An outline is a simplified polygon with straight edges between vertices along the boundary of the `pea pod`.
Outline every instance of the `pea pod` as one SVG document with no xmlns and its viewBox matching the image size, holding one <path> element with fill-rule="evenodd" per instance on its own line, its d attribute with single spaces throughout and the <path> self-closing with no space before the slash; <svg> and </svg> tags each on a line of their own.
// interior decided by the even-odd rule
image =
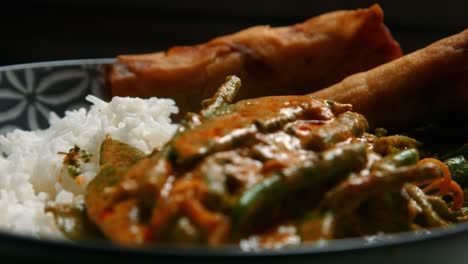
<svg viewBox="0 0 468 264">
<path fill-rule="evenodd" d="M 291 195 L 296 191 L 309 189 L 318 192 L 322 192 L 334 184 L 348 176 L 348 173 L 362 166 L 366 163 L 366 147 L 362 144 L 353 144 L 321 152 L 317 159 L 318 160 L 308 161 L 294 167 L 283 170 L 282 175 L 276 174 L 267 178 L 262 181 L 243 193 L 237 201 L 232 210 L 232 217 L 235 230 L 240 234 L 245 234 L 251 229 L 256 215 L 262 213 L 276 202 L 280 202 L 287 196 Z"/>
</svg>

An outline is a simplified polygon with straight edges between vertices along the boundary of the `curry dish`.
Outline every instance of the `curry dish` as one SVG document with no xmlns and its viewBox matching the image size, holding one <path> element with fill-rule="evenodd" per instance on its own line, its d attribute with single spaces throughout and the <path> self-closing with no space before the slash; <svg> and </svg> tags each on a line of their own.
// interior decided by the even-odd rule
<svg viewBox="0 0 468 264">
<path fill-rule="evenodd" d="M 369 124 L 364 116 L 352 111 L 351 105 L 316 98 L 313 94 L 302 96 L 275 96 L 232 102 L 241 85 L 241 80 L 235 76 L 230 76 L 211 99 L 203 101 L 203 109 L 197 114 L 189 114 L 172 140 L 162 148 L 145 157 L 138 149 L 108 137 L 101 145 L 99 174 L 87 186 L 86 215 L 77 210 L 74 215 L 69 208 L 54 208 L 58 217 L 80 217 L 79 232 L 73 231 L 72 236 L 97 235 L 97 229 L 113 241 L 125 245 L 147 245 L 156 243 L 201 244 L 217 245 L 238 242 L 253 235 L 259 237 L 261 246 L 281 245 L 298 236 L 302 242 L 375 234 L 379 232 L 397 232 L 447 226 L 467 219 L 463 188 L 468 181 L 467 145 L 444 156 L 443 162 L 424 153 L 423 143 L 404 135 L 389 135 L 382 127 L 369 134 Z M 73 148 L 69 154 L 78 152 Z"/>
<path fill-rule="evenodd" d="M 287 83 L 278 82 L 270 95 L 267 89 L 276 79 L 265 82 L 253 79 L 248 69 L 240 70 L 242 78 L 221 72 L 225 79 L 216 91 L 210 86 L 182 87 L 197 95 L 192 100 L 202 97 L 208 92 L 214 94 L 201 102 L 201 108 L 186 106 L 190 111 L 181 122 L 178 131 L 167 144 L 148 155 L 133 147 L 108 136 L 101 145 L 99 174 L 88 184 L 84 208 L 49 208 L 58 219 L 72 219 L 76 224 L 73 230 L 63 230 L 71 238 L 105 237 L 119 244 L 134 246 L 166 243 L 219 245 L 239 242 L 255 238 L 259 247 L 276 247 L 296 241 L 307 242 L 358 236 L 418 230 L 434 227 L 445 227 L 468 220 L 466 192 L 468 185 L 468 146 L 466 140 L 466 120 L 468 109 L 468 30 L 439 41 L 425 48 L 400 58 L 399 48 L 388 41 L 388 32 L 382 30 L 381 19 L 374 20 L 380 25 L 377 31 L 385 35 L 383 56 L 376 65 L 360 65 L 364 67 L 336 71 L 336 75 L 318 74 L 313 77 L 324 82 L 310 82 L 311 93 L 304 95 L 278 95 L 290 91 Z M 161 89 L 156 83 L 162 78 L 176 74 L 154 70 L 164 60 L 159 53 L 146 57 L 121 57 L 110 73 L 112 90 L 127 96 L 153 96 Z M 458 118 L 458 147 L 447 143 L 443 148 L 433 148 L 430 140 L 414 137 L 420 129 L 411 125 L 430 124 L 437 116 Z M 217 49 L 224 45 L 239 52 L 238 47 L 227 45 L 224 37 L 194 50 Z M 68 164 L 75 158 L 85 159 L 90 154 L 76 147 L 66 155 Z M 178 58 L 186 56 L 196 60 L 184 50 L 171 50 L 167 56 L 176 53 Z M 353 72 L 359 72 L 330 87 L 314 92 L 317 88 L 322 88 Z M 360 13 L 359 18 L 368 12 L 382 12 L 375 6 Z M 305 93 L 302 85 L 311 80 L 301 79 L 301 88 L 291 93 Z M 253 91 L 255 84 L 262 86 L 260 91 Z M 247 87 L 241 85 L 245 76 Z M 145 64 L 132 63 L 141 59 Z M 243 100 L 236 101 L 238 92 Z M 216 75 L 209 84 L 220 78 Z M 345 12 L 333 16 L 350 15 Z M 239 34 L 229 39 L 242 38 Z"/>
</svg>

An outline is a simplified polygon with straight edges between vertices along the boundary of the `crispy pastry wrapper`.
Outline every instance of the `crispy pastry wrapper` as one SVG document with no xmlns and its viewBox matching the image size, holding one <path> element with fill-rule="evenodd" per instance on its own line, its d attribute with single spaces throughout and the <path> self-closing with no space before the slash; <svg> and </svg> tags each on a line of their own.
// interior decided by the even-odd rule
<svg viewBox="0 0 468 264">
<path fill-rule="evenodd" d="M 318 16 L 296 25 L 274 28 L 267 26 L 256 26 L 231 35 L 223 36 L 199 45 L 174 47 L 166 51 L 140 55 L 126 55 L 118 56 L 117 60 L 108 70 L 106 78 L 111 89 L 112 96 L 152 97 L 152 96 L 173 98 L 181 109 L 181 113 L 200 110 L 200 101 L 211 96 L 228 75 L 238 75 L 242 80 L 242 88 L 236 100 L 269 95 L 292 94 L 305 94 L 331 85 L 354 73 L 364 71 L 402 56 L 400 46 L 392 37 L 383 23 L 383 12 L 377 4 L 369 8 L 350 11 L 337 11 Z"/>
<path fill-rule="evenodd" d="M 349 103 L 353 105 L 353 110 L 365 115 L 373 127 L 384 126 L 390 128 L 400 128 L 417 121 L 431 120 L 432 116 L 444 113 L 454 113 L 465 118 L 468 116 L 468 28 L 460 33 L 438 41 L 424 48 L 385 64 L 365 72 L 355 74 L 346 78 L 341 82 L 330 87 L 311 94 L 315 96 L 335 100 L 342 103 Z"/>
</svg>

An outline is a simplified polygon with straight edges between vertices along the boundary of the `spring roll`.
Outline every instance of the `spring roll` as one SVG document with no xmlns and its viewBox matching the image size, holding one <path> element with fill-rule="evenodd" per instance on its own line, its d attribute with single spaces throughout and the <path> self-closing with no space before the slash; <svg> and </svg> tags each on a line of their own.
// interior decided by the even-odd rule
<svg viewBox="0 0 468 264">
<path fill-rule="evenodd" d="M 366 70 L 400 57 L 402 53 L 398 43 L 393 39 L 383 23 L 383 12 L 377 4 L 369 8 L 350 11 L 336 11 L 312 18 L 302 23 L 286 27 L 273 28 L 268 26 L 256 26 L 231 35 L 223 36 L 200 45 L 174 47 L 166 51 L 148 54 L 118 56 L 117 61 L 110 67 L 106 78 L 111 89 L 112 96 L 167 97 L 175 99 L 182 112 L 199 110 L 201 100 L 211 96 L 228 75 L 238 75 L 242 80 L 242 88 L 236 99 L 252 98 L 266 95 L 303 94 L 326 87 L 340 81 L 348 75 Z"/>
<path fill-rule="evenodd" d="M 413 122 L 428 120 L 433 116 L 443 113 L 456 113 L 466 118 L 468 110 L 468 28 L 461 33 L 445 38 L 417 51 L 365 72 L 355 74 L 346 78 L 341 82 L 325 89 L 312 93 L 313 96 L 335 100 L 342 103 L 349 103 L 353 105 L 353 110 L 363 114 L 368 118 L 370 125 L 375 127 L 382 126 L 390 128 L 401 128 Z"/>
</svg>

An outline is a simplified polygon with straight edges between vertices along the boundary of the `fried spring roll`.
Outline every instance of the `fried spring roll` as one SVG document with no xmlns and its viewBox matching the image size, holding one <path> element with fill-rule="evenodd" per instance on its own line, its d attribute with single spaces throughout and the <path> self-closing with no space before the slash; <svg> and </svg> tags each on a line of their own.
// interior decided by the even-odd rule
<svg viewBox="0 0 468 264">
<path fill-rule="evenodd" d="M 139 55 L 127 55 L 119 56 L 106 75 L 113 96 L 166 97 L 175 99 L 182 112 L 199 110 L 202 99 L 209 98 L 228 75 L 238 75 L 242 80 L 242 88 L 236 100 L 269 95 L 292 94 L 303 94 L 326 87 L 339 81 L 351 74 L 369 69 L 402 56 L 400 46 L 393 39 L 383 23 L 383 12 L 377 4 L 369 8 L 350 11 L 336 11 L 313 18 L 302 23 L 287 27 L 272 28 L 268 26 L 256 26 L 231 35 L 220 37 L 200 45 L 175 47 L 163 52 Z"/>
<path fill-rule="evenodd" d="M 342 103 L 349 103 L 353 105 L 353 110 L 366 116 L 371 126 L 384 126 L 390 128 L 400 128 L 412 122 L 426 119 L 444 112 L 449 113 L 456 112 L 467 118 L 468 110 L 468 28 L 460 33 L 441 40 L 403 57 L 370 70 L 347 77 L 343 81 L 328 88 L 312 93 L 313 96 L 335 100 Z"/>
</svg>

